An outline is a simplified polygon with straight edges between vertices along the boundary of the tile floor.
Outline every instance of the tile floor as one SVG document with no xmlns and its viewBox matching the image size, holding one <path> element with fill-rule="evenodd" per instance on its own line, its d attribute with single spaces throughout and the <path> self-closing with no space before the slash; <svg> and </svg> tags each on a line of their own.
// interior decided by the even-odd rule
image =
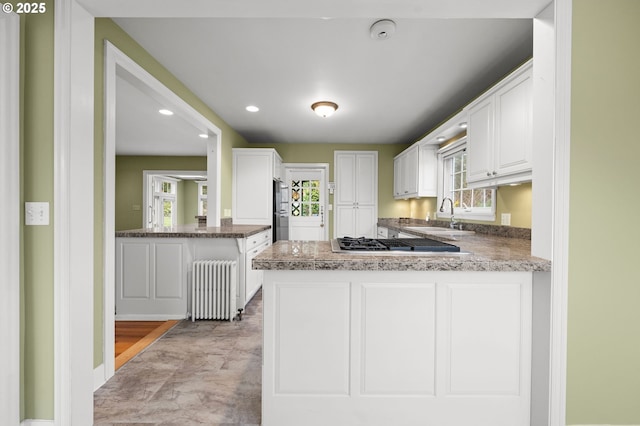
<svg viewBox="0 0 640 426">
<path fill-rule="evenodd" d="M 157 425 L 258 426 L 261 421 L 262 310 L 262 300 L 260 291 L 248 305 L 242 321 L 227 322 L 217 321 L 182 321 L 160 339 L 117 371 L 115 375 L 94 394 L 94 426 Z"/>
</svg>

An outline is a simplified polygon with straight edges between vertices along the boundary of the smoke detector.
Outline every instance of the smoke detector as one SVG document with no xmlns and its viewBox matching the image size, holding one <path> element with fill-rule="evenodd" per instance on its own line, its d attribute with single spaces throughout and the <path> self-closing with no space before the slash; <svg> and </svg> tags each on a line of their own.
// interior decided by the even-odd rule
<svg viewBox="0 0 640 426">
<path fill-rule="evenodd" d="M 377 40 L 385 40 L 390 38 L 394 34 L 396 26 L 395 22 L 391 20 L 387 19 L 383 19 L 375 22 L 370 28 L 370 34 L 372 39 Z"/>
</svg>

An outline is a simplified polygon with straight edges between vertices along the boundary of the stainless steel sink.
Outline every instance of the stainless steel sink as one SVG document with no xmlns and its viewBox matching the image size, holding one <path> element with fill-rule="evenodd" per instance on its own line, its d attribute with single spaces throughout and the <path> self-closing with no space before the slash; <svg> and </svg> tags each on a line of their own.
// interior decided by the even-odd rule
<svg viewBox="0 0 640 426">
<path fill-rule="evenodd" d="M 427 234 L 452 235 L 468 235 L 475 234 L 475 231 L 462 230 L 439 227 L 419 226 L 408 226 L 410 227 L 405 227 L 405 229 L 418 232 Z"/>
</svg>

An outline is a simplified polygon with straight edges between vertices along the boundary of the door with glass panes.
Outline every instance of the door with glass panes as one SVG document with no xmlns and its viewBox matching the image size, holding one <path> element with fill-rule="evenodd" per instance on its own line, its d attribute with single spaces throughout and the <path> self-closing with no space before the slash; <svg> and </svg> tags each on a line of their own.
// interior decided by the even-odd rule
<svg viewBox="0 0 640 426">
<path fill-rule="evenodd" d="M 289 193 L 289 240 L 326 240 L 328 236 L 328 226 L 325 209 L 326 197 L 326 168 L 309 168 L 299 169 L 293 168 L 286 171 L 286 181 Z"/>
</svg>

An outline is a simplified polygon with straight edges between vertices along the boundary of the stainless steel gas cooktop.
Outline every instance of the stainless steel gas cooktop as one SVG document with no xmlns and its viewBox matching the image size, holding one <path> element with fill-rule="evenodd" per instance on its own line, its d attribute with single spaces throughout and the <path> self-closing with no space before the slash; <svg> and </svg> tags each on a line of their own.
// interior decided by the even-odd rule
<svg viewBox="0 0 640 426">
<path fill-rule="evenodd" d="M 452 244 L 427 238 L 407 238 L 381 239 L 342 237 L 332 241 L 332 251 L 337 252 L 354 252 L 358 253 L 367 252 L 386 252 L 390 251 L 403 252 L 418 252 L 422 253 L 429 252 L 440 252 L 455 253 L 460 252 L 460 248 Z"/>
</svg>

